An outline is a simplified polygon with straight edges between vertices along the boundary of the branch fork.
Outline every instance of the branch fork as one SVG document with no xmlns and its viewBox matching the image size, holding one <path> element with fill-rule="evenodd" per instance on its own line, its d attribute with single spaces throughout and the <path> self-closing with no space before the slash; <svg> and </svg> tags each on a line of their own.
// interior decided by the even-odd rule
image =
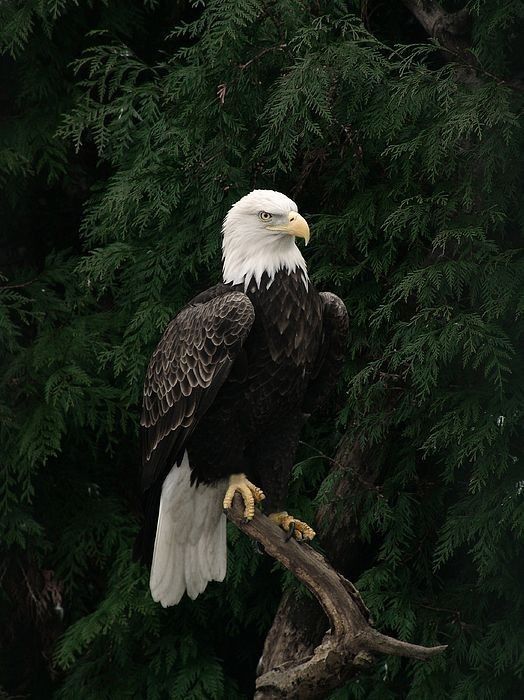
<svg viewBox="0 0 524 700">
<path fill-rule="evenodd" d="M 314 594 L 322 607 L 330 623 L 330 629 L 312 655 L 304 657 L 297 662 L 286 662 L 260 675 L 256 683 L 255 700 L 266 700 L 270 698 L 281 698 L 301 700 L 316 699 L 323 697 L 346 682 L 363 668 L 372 664 L 377 653 L 389 654 L 422 660 L 428 660 L 444 651 L 446 646 L 427 647 L 404 642 L 382 634 L 373 627 L 369 612 L 355 586 L 334 569 L 321 554 L 308 545 L 294 540 L 286 541 L 286 533 L 258 510 L 251 521 L 245 522 L 243 502 L 237 494 L 227 516 L 239 529 L 263 546 L 267 553 L 286 567 Z"/>
</svg>

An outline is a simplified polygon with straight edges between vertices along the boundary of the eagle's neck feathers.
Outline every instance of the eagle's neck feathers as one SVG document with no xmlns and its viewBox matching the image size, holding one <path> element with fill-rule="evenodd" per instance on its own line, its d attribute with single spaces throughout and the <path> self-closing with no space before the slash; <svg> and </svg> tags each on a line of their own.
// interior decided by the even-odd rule
<svg viewBox="0 0 524 700">
<path fill-rule="evenodd" d="M 305 261 L 292 235 L 270 233 L 261 236 L 260 230 L 248 231 L 244 228 L 238 227 L 229 227 L 223 238 L 223 277 L 224 283 L 243 284 L 245 292 L 252 280 L 260 287 L 263 275 L 267 272 L 267 289 L 273 283 L 276 273 L 281 270 L 285 270 L 289 274 L 299 270 L 307 290 L 309 280 Z"/>
</svg>

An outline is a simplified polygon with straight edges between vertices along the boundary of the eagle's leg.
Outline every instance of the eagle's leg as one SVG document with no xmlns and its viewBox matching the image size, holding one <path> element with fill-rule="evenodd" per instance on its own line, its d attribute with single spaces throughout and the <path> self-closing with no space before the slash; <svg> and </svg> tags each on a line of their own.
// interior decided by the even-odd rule
<svg viewBox="0 0 524 700">
<path fill-rule="evenodd" d="M 244 518 L 249 521 L 253 518 L 255 510 L 255 503 L 263 500 L 265 496 L 262 490 L 248 480 L 244 474 L 232 474 L 229 478 L 229 485 L 223 501 L 223 506 L 224 510 L 228 510 L 231 506 L 235 493 L 239 492 L 243 499 L 245 508 L 244 513 Z"/>
<path fill-rule="evenodd" d="M 297 519 L 290 515 L 285 511 L 272 513 L 268 517 L 285 531 L 288 533 L 286 540 L 290 539 L 292 537 L 299 541 L 308 541 L 313 539 L 316 533 L 311 527 L 304 522 Z"/>
</svg>

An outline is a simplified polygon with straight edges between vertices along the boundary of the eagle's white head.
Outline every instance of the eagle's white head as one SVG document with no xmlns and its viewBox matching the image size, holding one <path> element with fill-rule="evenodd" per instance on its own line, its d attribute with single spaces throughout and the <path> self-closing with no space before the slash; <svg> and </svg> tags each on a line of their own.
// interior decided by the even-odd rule
<svg viewBox="0 0 524 700">
<path fill-rule="evenodd" d="M 226 216 L 222 227 L 223 237 L 223 277 L 225 283 L 243 284 L 246 291 L 252 279 L 259 287 L 264 271 L 269 277 L 268 287 L 271 284 L 277 271 L 284 269 L 290 273 L 298 269 L 301 271 L 306 287 L 308 283 L 306 263 L 295 242 L 297 236 L 305 239 L 306 245 L 309 240 L 309 228 L 304 218 L 298 213 L 296 204 L 284 194 L 270 190 L 254 190 L 233 205 Z"/>
</svg>

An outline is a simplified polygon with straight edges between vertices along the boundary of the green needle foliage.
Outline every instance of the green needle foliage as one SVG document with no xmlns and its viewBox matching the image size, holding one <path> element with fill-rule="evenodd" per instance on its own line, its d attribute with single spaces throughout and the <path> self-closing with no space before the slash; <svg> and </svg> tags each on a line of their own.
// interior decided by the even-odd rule
<svg viewBox="0 0 524 700">
<path fill-rule="evenodd" d="M 317 450 L 331 454 L 341 433 L 355 439 L 377 463 L 377 488 L 348 496 L 338 507 L 359 513 L 356 536 L 367 550 L 366 562 L 352 574 L 380 629 L 415 643 L 449 643 L 449 652 L 428 664 L 385 659 L 333 696 L 339 699 L 479 700 L 520 697 L 523 671 L 524 616 L 522 432 L 524 388 L 523 255 L 522 2 L 470 1 L 472 71 L 462 55 L 439 51 L 403 3 L 233 0 L 204 2 L 25 0 L 0 3 L 0 272 L 1 617 L 0 696 L 62 699 L 242 699 L 252 696 L 256 664 L 286 578 L 232 527 L 227 581 L 167 611 L 150 600 L 146 571 L 130 560 L 139 518 L 137 427 L 143 375 L 150 354 L 170 318 L 194 294 L 220 279 L 220 224 L 229 206 L 254 186 L 290 193 L 310 221 L 313 234 L 306 256 L 315 283 L 344 297 L 352 320 L 346 370 L 331 415 L 313 416 L 293 479 L 291 499 L 299 512 L 311 518 L 317 504 L 330 498 L 334 479 L 325 480 L 331 464 Z M 455 12 L 463 5 L 450 0 L 444 9 Z"/>
</svg>

